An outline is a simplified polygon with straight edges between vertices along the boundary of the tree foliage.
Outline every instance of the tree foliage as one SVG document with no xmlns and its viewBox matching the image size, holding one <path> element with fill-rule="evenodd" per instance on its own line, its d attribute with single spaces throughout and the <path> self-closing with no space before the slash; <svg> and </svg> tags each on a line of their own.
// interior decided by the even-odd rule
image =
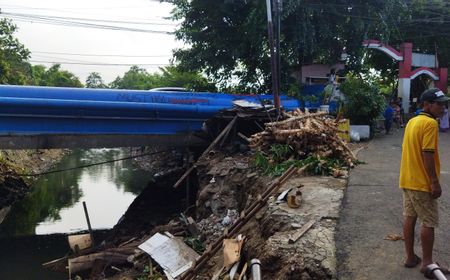
<svg viewBox="0 0 450 280">
<path fill-rule="evenodd" d="M 32 66 L 28 61 L 30 57 L 30 52 L 18 39 L 14 37 L 14 33 L 17 31 L 17 27 L 10 20 L 4 19 L 0 19 L 0 84 L 25 85 L 30 85 L 68 87 L 82 87 L 83 85 L 75 75 L 66 70 L 62 70 L 59 64 L 54 65 L 47 70 L 45 66 L 39 65 Z"/>
<path fill-rule="evenodd" d="M 79 80 L 74 74 L 70 72 L 65 70 L 61 70 L 60 64 L 55 64 L 46 70 L 42 65 L 33 66 L 34 72 L 33 70 L 34 79 L 35 85 L 43 86 L 64 87 L 83 87 L 83 84 Z"/>
<path fill-rule="evenodd" d="M 106 88 L 107 86 L 104 82 L 100 74 L 96 72 L 91 72 L 93 73 L 90 73 L 86 80 L 86 87 L 89 88 Z"/>
<path fill-rule="evenodd" d="M 340 90 L 344 93 L 346 100 L 343 107 L 344 115 L 346 118 L 350 119 L 351 123 L 357 125 L 362 124 L 366 125 L 369 124 L 373 124 L 375 120 L 383 110 L 385 102 L 384 97 L 379 91 L 378 87 L 362 78 L 357 77 L 353 75 L 349 75 L 344 83 L 340 86 Z"/>
<path fill-rule="evenodd" d="M 30 71 L 30 65 L 26 62 L 30 55 L 30 52 L 13 35 L 17 28 L 9 19 L 0 19 L 0 84 L 26 84 Z"/>
<path fill-rule="evenodd" d="M 160 69 L 161 73 L 149 73 L 144 69 L 140 68 L 137 66 L 133 66 L 121 77 L 117 77 L 110 85 L 111 88 L 128 89 L 135 89 L 146 90 L 159 87 L 182 87 L 189 90 L 200 91 L 214 91 L 215 87 L 213 84 L 209 83 L 207 79 L 197 72 L 189 71 L 184 71 L 174 66 L 168 66 Z"/>
<path fill-rule="evenodd" d="M 281 37 L 282 89 L 286 92 L 294 81 L 291 76 L 301 65 L 313 63 L 336 63 L 344 47 L 349 56 L 348 69 L 358 71 L 366 71 L 371 67 L 375 67 L 386 77 L 395 77 L 396 63 L 383 54 L 365 50 L 362 46 L 362 41 L 366 39 L 377 39 L 395 46 L 404 41 L 414 42 L 415 50 L 434 53 L 435 45 L 439 49 L 441 65 L 448 65 L 450 51 L 449 46 L 450 17 L 449 2 L 444 0 L 374 0 L 368 1 L 356 0 L 318 1 L 304 0 L 284 0 L 283 5 L 281 25 Z M 204 71 L 223 87 L 231 81 L 238 81 L 238 87 L 242 90 L 257 92 L 266 91 L 271 85 L 267 31 L 267 23 L 265 1 L 253 0 L 172 0 L 175 6 L 172 18 L 183 21 L 176 33 L 177 38 L 185 42 L 190 47 L 176 50 L 174 54 L 181 67 L 197 71 Z M 369 63 L 368 67 L 363 67 L 363 62 Z"/>
</svg>

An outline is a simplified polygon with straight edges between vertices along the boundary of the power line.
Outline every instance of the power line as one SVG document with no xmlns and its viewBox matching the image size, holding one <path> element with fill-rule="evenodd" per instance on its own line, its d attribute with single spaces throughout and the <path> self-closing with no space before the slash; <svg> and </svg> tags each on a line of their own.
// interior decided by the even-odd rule
<svg viewBox="0 0 450 280">
<path fill-rule="evenodd" d="M 30 14 L 18 13 L 2 12 L 1 14 L 19 17 L 24 18 L 33 18 L 44 19 L 53 20 L 51 19 L 60 20 L 85 21 L 90 22 L 95 22 L 116 23 L 125 24 L 148 25 L 160 25 L 175 26 L 178 24 L 172 23 L 163 23 L 153 22 L 131 21 L 121 21 L 117 20 L 101 19 L 84 18 L 72 17 L 68 17 L 54 16 L 46 15 Z"/>
<path fill-rule="evenodd" d="M 63 64 L 72 64 L 77 63 L 89 65 L 92 65 L 97 64 L 95 65 L 104 64 L 110 65 L 114 64 L 111 62 L 106 62 L 90 61 L 74 59 L 57 57 L 41 55 L 32 55 L 31 60 L 35 60 L 56 61 L 60 61 L 54 63 Z M 137 62 L 131 63 L 133 62 L 128 62 L 124 63 L 114 63 L 115 64 L 131 65 L 143 65 L 146 63 L 142 62 Z M 158 63 L 153 63 L 151 64 L 158 65 L 163 65 Z M 106 64 L 109 63 L 111 64 Z M 163 64 L 166 65 L 168 64 Z"/>
<path fill-rule="evenodd" d="M 2 7 L 6 7 L 9 10 L 15 10 L 19 9 L 30 10 L 35 10 L 54 11 L 58 12 L 75 14 L 80 12 L 73 12 L 78 8 L 71 8 L 66 10 L 64 9 L 42 8 L 27 7 L 21 6 L 2 5 Z M 141 18 L 135 17 L 137 16 L 129 17 L 123 16 L 113 15 L 115 19 L 120 18 L 130 20 L 137 20 L 146 21 L 153 20 L 165 22 L 163 21 L 169 21 L 174 22 L 174 20 L 167 18 L 169 17 L 159 16 Z M 103 14 L 93 13 L 88 13 L 83 11 L 82 14 L 85 15 L 91 15 L 97 17 L 102 16 L 100 17 L 105 17 L 105 16 L 109 17 L 112 15 L 108 14 L 107 15 Z M 98 8 L 104 10 L 112 7 L 104 7 L 102 8 Z M 180 23 L 176 20 L 174 24 Z M 91 9 L 97 9 L 95 8 L 88 8 Z M 146 7 L 141 7 L 144 8 Z"/>
<path fill-rule="evenodd" d="M 62 172 L 85 168 L 100 165 L 131 159 L 148 156 L 170 151 L 170 149 L 167 149 L 167 150 L 145 153 L 133 156 L 130 156 L 122 158 L 116 159 L 100 162 L 84 165 L 68 168 L 50 171 L 46 172 L 30 174 L 18 174 L 11 172 L 0 173 L 0 175 L 5 176 L 9 176 L 9 175 L 13 176 L 26 177 L 33 177 Z"/>
<path fill-rule="evenodd" d="M 85 62 L 87 63 L 79 62 L 61 62 L 53 61 L 33 60 L 29 60 L 29 62 L 34 63 L 39 63 L 58 64 L 66 64 L 81 65 L 100 66 L 132 66 L 136 65 L 143 66 L 153 66 L 157 67 L 168 66 L 171 64 L 161 64 L 141 63 L 128 64 L 114 63 L 93 63 Z"/>
<path fill-rule="evenodd" d="M 113 30 L 120 31 L 129 31 L 136 32 L 151 33 L 167 35 L 172 35 L 175 33 L 168 31 L 164 31 L 143 29 L 126 27 L 121 26 L 105 25 L 96 24 L 83 22 L 79 22 L 70 20 L 65 20 L 51 19 L 44 17 L 37 17 L 31 18 L 13 15 L 11 15 L 8 13 L 1 13 L 6 17 L 19 21 L 35 23 L 41 23 L 45 24 L 66 26 L 75 27 L 79 27 L 92 28 Z"/>
<path fill-rule="evenodd" d="M 49 54 L 60 55 L 79 56 L 84 56 L 103 57 L 127 57 L 146 58 L 165 57 L 171 57 L 171 55 L 134 55 L 114 54 L 87 54 L 75 53 L 55 52 L 35 51 L 31 51 L 32 54 L 36 53 Z"/>
</svg>

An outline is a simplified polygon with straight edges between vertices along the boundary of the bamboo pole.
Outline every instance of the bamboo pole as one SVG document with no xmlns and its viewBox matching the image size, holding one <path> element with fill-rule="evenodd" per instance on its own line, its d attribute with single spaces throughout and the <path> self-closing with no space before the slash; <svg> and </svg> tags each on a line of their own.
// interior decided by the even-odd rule
<svg viewBox="0 0 450 280">
<path fill-rule="evenodd" d="M 215 146 L 231 129 L 234 125 L 237 120 L 238 116 L 235 116 L 222 131 L 216 138 L 207 148 L 202 154 L 199 158 L 199 159 L 206 155 L 211 149 L 215 147 Z M 176 188 L 184 181 L 187 177 L 197 166 L 198 159 L 197 162 L 192 165 L 180 178 L 174 185 L 173 187 Z"/>
</svg>

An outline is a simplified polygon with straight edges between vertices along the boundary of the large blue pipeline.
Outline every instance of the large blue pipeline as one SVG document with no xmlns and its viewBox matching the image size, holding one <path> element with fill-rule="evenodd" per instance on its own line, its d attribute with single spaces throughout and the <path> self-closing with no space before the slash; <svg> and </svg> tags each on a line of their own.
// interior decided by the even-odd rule
<svg viewBox="0 0 450 280">
<path fill-rule="evenodd" d="M 232 108 L 234 100 L 244 100 L 255 103 L 272 103 L 273 95 L 236 95 L 221 93 L 173 92 L 159 92 L 136 90 L 93 89 L 15 86 L 0 85 L 0 135 L 50 135 L 54 134 L 61 135 L 102 135 L 118 134 L 127 135 L 155 135 L 184 133 L 199 130 L 205 120 L 214 116 L 221 110 Z M 281 104 L 287 110 L 292 110 L 300 106 L 298 101 L 281 95 Z"/>
</svg>

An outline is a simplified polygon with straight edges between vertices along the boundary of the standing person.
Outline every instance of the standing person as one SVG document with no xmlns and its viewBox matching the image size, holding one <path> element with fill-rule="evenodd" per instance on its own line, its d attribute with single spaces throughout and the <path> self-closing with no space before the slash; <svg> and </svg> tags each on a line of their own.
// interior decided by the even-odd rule
<svg viewBox="0 0 450 280">
<path fill-rule="evenodd" d="M 393 104 L 394 112 L 394 121 L 396 125 L 397 129 L 403 128 L 403 115 L 401 107 L 398 103 L 394 102 Z"/>
<path fill-rule="evenodd" d="M 441 133 L 442 132 L 447 132 L 449 129 L 449 120 L 448 105 L 447 105 L 444 112 L 443 116 L 440 118 L 440 122 L 439 124 Z"/>
<path fill-rule="evenodd" d="M 399 184 L 403 191 L 403 209 L 404 219 L 403 232 L 405 241 L 406 259 L 404 263 L 404 267 L 411 268 L 416 266 L 422 261 L 414 252 L 414 231 L 417 218 L 421 220 L 422 224 L 420 236 L 421 240 L 423 257 L 421 268 L 421 272 L 424 272 L 427 266 L 433 262 L 432 255 L 434 240 L 434 228 L 438 226 L 438 207 L 437 200 L 441 195 L 442 192 L 439 180 L 440 170 L 440 164 L 438 152 L 438 139 L 439 131 L 437 119 L 444 114 L 445 105 L 449 98 L 444 95 L 439 89 L 429 89 L 422 93 L 421 98 L 423 105 L 423 111 L 409 121 L 406 127 L 403 140 Z M 448 269 L 440 268 L 445 274 L 449 273 Z"/>
<path fill-rule="evenodd" d="M 389 104 L 388 104 L 383 115 L 383 116 L 385 120 L 384 122 L 385 126 L 385 131 L 386 135 L 389 134 L 390 130 L 392 126 L 393 119 L 394 113 L 394 108 L 391 106 L 392 102 Z"/>
</svg>

